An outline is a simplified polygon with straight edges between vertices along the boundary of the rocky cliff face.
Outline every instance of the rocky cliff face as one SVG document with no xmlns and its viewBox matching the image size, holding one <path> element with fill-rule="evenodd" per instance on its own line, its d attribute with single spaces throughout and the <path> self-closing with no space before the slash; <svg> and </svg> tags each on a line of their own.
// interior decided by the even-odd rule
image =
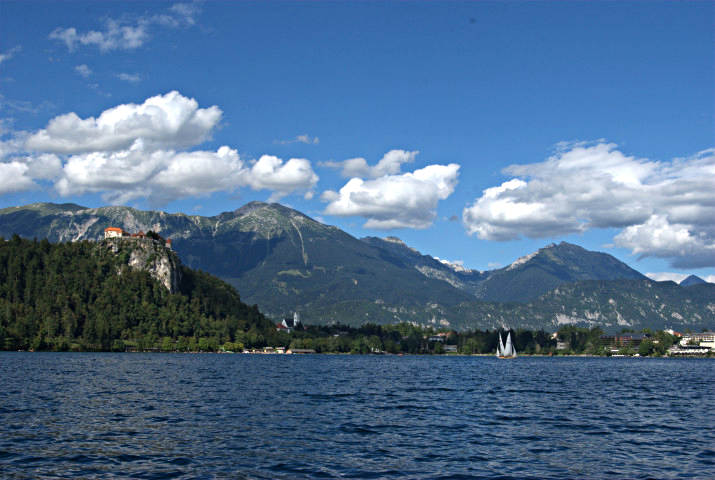
<svg viewBox="0 0 715 480">
<path fill-rule="evenodd" d="M 101 241 L 104 245 L 123 260 L 131 269 L 146 271 L 168 289 L 169 293 L 177 293 L 180 287 L 181 277 L 181 264 L 176 254 L 161 243 L 150 238 L 112 238 Z"/>
</svg>

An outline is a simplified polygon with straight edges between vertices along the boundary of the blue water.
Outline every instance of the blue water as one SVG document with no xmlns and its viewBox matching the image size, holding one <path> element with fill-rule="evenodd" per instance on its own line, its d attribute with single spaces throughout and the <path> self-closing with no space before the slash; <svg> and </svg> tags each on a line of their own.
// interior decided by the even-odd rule
<svg viewBox="0 0 715 480">
<path fill-rule="evenodd" d="M 496 478 L 711 478 L 715 469 L 715 427 L 713 419 L 715 373 L 714 360 L 562 358 L 522 358 L 506 361 L 483 357 L 303 356 L 140 354 L 0 353 L 0 478 L 44 478 Z"/>
</svg>

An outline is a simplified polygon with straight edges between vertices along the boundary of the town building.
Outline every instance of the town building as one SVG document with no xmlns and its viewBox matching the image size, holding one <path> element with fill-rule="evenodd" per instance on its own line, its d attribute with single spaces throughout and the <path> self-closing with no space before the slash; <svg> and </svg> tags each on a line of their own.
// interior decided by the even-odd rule
<svg viewBox="0 0 715 480">
<path fill-rule="evenodd" d="M 715 351 L 715 332 L 707 331 L 708 332 L 694 333 L 684 333 L 679 343 L 681 346 L 692 345 L 696 345 L 704 348 L 708 348 Z"/>
<path fill-rule="evenodd" d="M 651 336 L 647 334 L 629 333 L 620 333 L 622 334 L 608 335 L 601 335 L 600 338 L 602 345 L 614 347 L 632 347 L 637 348 L 643 340 Z"/>
</svg>

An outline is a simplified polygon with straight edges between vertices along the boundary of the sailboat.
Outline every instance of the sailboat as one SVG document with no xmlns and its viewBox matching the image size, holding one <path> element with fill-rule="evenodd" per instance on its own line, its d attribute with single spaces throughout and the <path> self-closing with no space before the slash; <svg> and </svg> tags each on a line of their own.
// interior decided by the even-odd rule
<svg viewBox="0 0 715 480">
<path fill-rule="evenodd" d="M 496 356 L 501 359 L 507 359 L 516 358 L 517 354 L 515 349 L 512 343 L 510 332 L 508 332 L 505 345 L 502 341 L 501 334 L 498 334 L 499 340 L 499 344 L 497 345 L 497 349 Z"/>
</svg>

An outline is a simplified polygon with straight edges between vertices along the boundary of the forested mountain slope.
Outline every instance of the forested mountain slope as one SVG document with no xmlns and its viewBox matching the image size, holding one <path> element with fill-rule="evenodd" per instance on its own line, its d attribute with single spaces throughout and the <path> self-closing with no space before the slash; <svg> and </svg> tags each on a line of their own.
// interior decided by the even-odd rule
<svg viewBox="0 0 715 480">
<path fill-rule="evenodd" d="M 123 350 L 126 344 L 153 348 L 164 336 L 174 342 L 218 344 L 234 340 L 275 334 L 275 327 L 255 308 L 244 304 L 231 286 L 208 274 L 194 271 L 175 263 L 178 291 L 173 293 L 160 280 L 152 276 L 153 259 L 143 268 L 130 267 L 129 262 L 137 245 L 128 240 L 117 249 L 114 242 L 77 242 L 53 244 L 47 241 L 28 241 L 15 236 L 9 240 L 0 240 L 0 349 L 42 349 Z M 171 252 L 160 247 L 154 255 L 173 256 Z"/>
</svg>

